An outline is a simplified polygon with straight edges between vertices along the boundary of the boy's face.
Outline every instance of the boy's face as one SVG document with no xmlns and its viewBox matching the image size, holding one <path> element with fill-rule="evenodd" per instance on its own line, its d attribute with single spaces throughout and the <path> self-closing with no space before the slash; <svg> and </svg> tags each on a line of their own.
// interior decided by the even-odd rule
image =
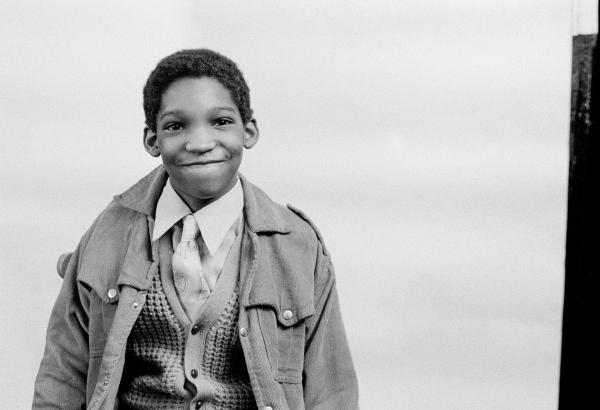
<svg viewBox="0 0 600 410">
<path fill-rule="evenodd" d="M 173 81 L 163 93 L 161 106 L 157 116 L 157 130 L 144 129 L 144 146 L 151 156 L 162 156 L 162 160 L 175 190 L 194 212 L 217 199 L 230 190 L 236 182 L 237 172 L 241 162 L 243 149 L 253 147 L 258 139 L 258 131 L 254 119 L 243 125 L 239 111 L 228 90 L 217 80 L 207 77 L 185 77 Z"/>
</svg>

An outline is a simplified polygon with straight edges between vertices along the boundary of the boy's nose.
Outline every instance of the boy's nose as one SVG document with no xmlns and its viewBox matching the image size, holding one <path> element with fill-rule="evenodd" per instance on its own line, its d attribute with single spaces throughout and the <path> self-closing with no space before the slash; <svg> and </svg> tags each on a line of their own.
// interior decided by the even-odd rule
<svg viewBox="0 0 600 410">
<path fill-rule="evenodd" d="M 215 139 L 205 130 L 197 130 L 190 134 L 188 141 L 185 145 L 185 150 L 189 152 L 203 153 L 211 150 L 215 147 L 216 143 Z"/>
</svg>

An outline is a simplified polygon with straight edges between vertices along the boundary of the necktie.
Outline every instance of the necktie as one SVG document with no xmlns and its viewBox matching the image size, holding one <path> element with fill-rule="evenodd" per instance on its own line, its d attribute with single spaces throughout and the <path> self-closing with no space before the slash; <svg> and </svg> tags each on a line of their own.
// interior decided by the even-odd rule
<svg viewBox="0 0 600 410">
<path fill-rule="evenodd" d="M 195 314 L 200 306 L 206 301 L 210 294 L 210 290 L 202 272 L 202 264 L 196 238 L 199 234 L 199 228 L 193 216 L 189 215 L 184 218 L 181 240 L 177 246 L 172 258 L 172 268 L 175 286 L 182 305 L 188 316 Z"/>
</svg>

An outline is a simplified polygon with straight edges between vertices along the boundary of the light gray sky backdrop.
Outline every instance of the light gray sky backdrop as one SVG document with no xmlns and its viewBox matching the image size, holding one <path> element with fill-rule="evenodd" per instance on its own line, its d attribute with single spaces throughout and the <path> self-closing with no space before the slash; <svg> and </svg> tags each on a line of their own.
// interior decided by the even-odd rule
<svg viewBox="0 0 600 410">
<path fill-rule="evenodd" d="M 61 282 L 54 270 L 57 255 L 71 249 L 113 195 L 125 190 L 158 163 L 142 150 L 141 88 L 151 68 L 165 54 L 187 47 L 211 47 L 236 60 L 246 75 L 262 135 L 259 144 L 245 155 L 242 171 L 277 200 L 299 206 L 317 222 L 333 255 L 345 322 L 359 377 L 363 409 L 552 409 L 557 404 L 568 158 L 571 22 L 571 2 L 558 0 L 348 1 L 58 1 L 4 0 L 0 17 L 0 110 L 2 133 L 0 188 L 1 321 L 4 325 L 0 347 L 2 408 L 28 408 L 33 381 L 43 349 L 46 323 Z"/>
</svg>

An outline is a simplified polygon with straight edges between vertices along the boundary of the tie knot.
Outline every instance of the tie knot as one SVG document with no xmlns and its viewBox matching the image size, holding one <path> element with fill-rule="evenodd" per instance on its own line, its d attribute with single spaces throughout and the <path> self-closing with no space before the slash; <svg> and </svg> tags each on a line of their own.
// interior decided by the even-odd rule
<svg viewBox="0 0 600 410">
<path fill-rule="evenodd" d="M 193 215 L 187 215 L 184 219 L 182 232 L 181 241 L 189 241 L 194 240 L 198 236 L 199 232 L 199 228 Z"/>
</svg>

